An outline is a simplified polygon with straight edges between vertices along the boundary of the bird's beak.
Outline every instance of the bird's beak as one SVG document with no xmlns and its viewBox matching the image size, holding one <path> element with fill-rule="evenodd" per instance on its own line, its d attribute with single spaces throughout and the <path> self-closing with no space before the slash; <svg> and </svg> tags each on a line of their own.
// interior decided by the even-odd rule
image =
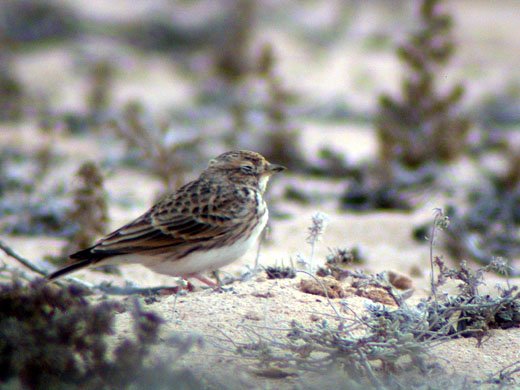
<svg viewBox="0 0 520 390">
<path fill-rule="evenodd" d="M 281 165 L 274 164 L 270 163 L 267 169 L 268 172 L 272 174 L 276 173 L 281 172 L 287 169 L 287 168 Z"/>
</svg>

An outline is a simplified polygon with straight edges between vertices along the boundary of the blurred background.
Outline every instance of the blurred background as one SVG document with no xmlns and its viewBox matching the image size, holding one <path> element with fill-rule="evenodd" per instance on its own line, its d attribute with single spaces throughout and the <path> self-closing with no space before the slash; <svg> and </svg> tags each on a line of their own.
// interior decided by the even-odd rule
<svg viewBox="0 0 520 390">
<path fill-rule="evenodd" d="M 110 0 L 0 0 L 0 280 L 0 382 L 10 388 L 138 388 L 256 388 L 464 388 L 512 384 L 519 371 L 519 292 L 520 250 L 520 2 L 516 0 Z M 160 196 L 197 177 L 212 157 L 233 149 L 251 149 L 290 169 L 272 179 L 266 194 L 271 218 L 260 245 L 221 271 L 221 279 L 232 284 L 223 291 L 205 290 L 173 295 L 171 286 L 179 281 L 135 265 L 80 271 L 60 285 L 40 283 L 37 278 L 65 263 L 69 254 L 93 244 L 98 238 L 145 212 Z"/>
<path fill-rule="evenodd" d="M 160 195 L 196 177 L 212 157 L 231 149 L 252 149 L 291 169 L 288 174 L 275 180 L 269 193 L 274 237 L 278 223 L 281 236 L 299 228 L 303 233 L 310 222 L 308 213 L 318 210 L 337 216 L 337 227 L 348 229 L 366 214 L 397 209 L 395 224 L 403 227 L 406 245 L 424 245 L 433 207 L 443 208 L 452 221 L 444 243 L 454 259 L 469 258 L 484 264 L 499 256 L 513 263 L 519 258 L 520 190 L 520 61 L 517 28 L 520 22 L 520 7 L 517 1 L 375 1 L 168 0 L 60 1 L 3 0 L 0 15 L 0 229 L 37 256 L 44 255 L 60 264 L 71 251 L 91 244 L 98 236 L 142 213 Z M 376 225 L 335 240 L 354 246 L 368 233 L 378 246 L 386 229 Z M 279 249 L 278 256 L 285 256 L 300 245 L 296 241 L 292 247 Z M 38 241 L 25 240 L 45 236 L 45 247 Z"/>
</svg>

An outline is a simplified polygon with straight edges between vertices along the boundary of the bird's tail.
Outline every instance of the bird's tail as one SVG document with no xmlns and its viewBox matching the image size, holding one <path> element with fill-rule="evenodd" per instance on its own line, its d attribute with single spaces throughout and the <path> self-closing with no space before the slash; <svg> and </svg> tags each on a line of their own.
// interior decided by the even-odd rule
<svg viewBox="0 0 520 390">
<path fill-rule="evenodd" d="M 79 269 L 86 267 L 92 264 L 92 259 L 84 259 L 64 267 L 52 273 L 45 278 L 50 281 L 51 281 L 59 278 L 70 273 L 74 272 Z"/>
</svg>

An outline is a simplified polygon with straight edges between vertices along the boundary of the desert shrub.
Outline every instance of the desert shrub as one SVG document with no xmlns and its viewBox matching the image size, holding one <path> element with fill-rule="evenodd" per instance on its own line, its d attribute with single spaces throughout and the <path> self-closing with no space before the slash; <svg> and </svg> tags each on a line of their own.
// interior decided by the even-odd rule
<svg viewBox="0 0 520 390">
<path fill-rule="evenodd" d="M 191 171 L 200 156 L 199 146 L 203 135 L 193 130 L 189 132 L 175 132 L 168 124 L 156 125 L 151 119 L 143 106 L 139 103 L 134 101 L 127 104 L 121 116 L 113 125 L 116 132 L 126 143 L 130 152 L 134 152 L 140 160 L 144 162 L 154 175 L 160 179 L 166 189 L 170 190 L 177 189 L 186 182 L 186 174 Z"/>
<path fill-rule="evenodd" d="M 405 77 L 402 82 L 401 97 L 392 97 L 385 94 L 380 97 L 379 112 L 376 123 L 380 147 L 381 164 L 388 167 L 393 162 L 397 162 L 407 167 L 415 168 L 429 162 L 442 162 L 451 161 L 463 153 L 466 142 L 466 135 L 470 126 L 468 118 L 461 114 L 460 103 L 465 89 L 461 83 L 442 90 L 439 86 L 443 68 L 448 63 L 456 48 L 455 42 L 452 36 L 453 20 L 447 11 L 443 0 L 421 0 L 419 11 L 419 22 L 417 30 L 410 35 L 407 41 L 398 48 L 397 52 L 400 59 L 405 64 Z"/>
<path fill-rule="evenodd" d="M 106 233 L 108 221 L 108 211 L 106 201 L 106 195 L 103 184 L 103 177 L 97 165 L 91 161 L 87 161 L 81 165 L 77 173 L 79 183 L 73 194 L 73 205 L 67 216 L 68 221 L 73 221 L 75 226 L 74 231 L 68 238 L 68 242 L 64 250 L 64 254 L 69 254 L 75 251 L 91 246 L 97 238 Z"/>
<path fill-rule="evenodd" d="M 57 265 L 62 265 L 68 262 L 68 256 L 77 251 L 93 245 L 95 241 L 107 232 L 109 218 L 105 192 L 103 184 L 104 179 L 98 166 L 92 161 L 87 161 L 81 165 L 76 175 L 79 183 L 73 194 L 73 202 L 72 207 L 68 209 L 65 218 L 70 226 L 68 235 L 66 237 L 67 243 L 63 248 L 61 255 L 57 256 L 50 256 L 46 258 Z M 100 270 L 110 273 L 118 273 L 118 266 L 110 265 L 100 267 Z"/>
<path fill-rule="evenodd" d="M 5 41 L 11 48 L 16 49 L 26 48 L 37 43 L 46 43 L 64 41 L 76 37 L 83 28 L 77 16 L 71 8 L 53 1 L 46 1 L 22 0 L 20 1 L 9 1 L 4 3 L 0 13 L 0 36 L 4 37 Z"/>
<path fill-rule="evenodd" d="M 94 123 L 102 121 L 106 115 L 110 107 L 112 99 L 112 93 L 114 81 L 115 67 L 107 58 L 93 62 L 90 66 L 89 71 L 89 90 L 86 99 L 89 113 L 94 122 Z"/>
<path fill-rule="evenodd" d="M 10 121 L 19 120 L 21 117 L 23 112 L 24 88 L 20 80 L 15 75 L 10 66 L 11 61 L 8 54 L 0 54 L 0 89 L 2 93 L 0 97 L 0 121 Z"/>
<path fill-rule="evenodd" d="M 249 67 L 242 66 L 241 71 L 233 76 L 227 75 L 226 80 L 230 98 L 227 102 L 232 121 L 232 126 L 225 139 L 229 148 L 254 149 L 264 155 L 267 159 L 284 165 L 293 170 L 302 170 L 304 161 L 299 146 L 300 131 L 291 118 L 291 109 L 294 104 L 295 94 L 285 86 L 282 78 L 276 71 L 276 56 L 272 45 L 267 44 L 262 47 L 257 54 L 256 63 L 252 60 Z"/>
<path fill-rule="evenodd" d="M 171 383 L 177 383 L 180 389 L 194 389 L 199 387 L 189 373 L 174 369 L 163 362 L 151 358 L 152 348 L 159 340 L 159 331 L 163 320 L 153 312 L 145 311 L 136 303 L 132 311 L 133 335 L 116 341 L 112 340 L 115 314 L 125 310 L 121 304 L 114 301 L 103 301 L 93 305 L 85 295 L 89 292 L 72 285 L 62 289 L 39 280 L 27 285 L 16 282 L 0 285 L 0 383 L 16 388 L 45 389 L 171 388 Z"/>
<path fill-rule="evenodd" d="M 451 222 L 447 229 L 442 241 L 444 247 L 456 258 L 464 258 L 473 260 L 482 265 L 490 265 L 496 258 L 515 259 L 520 255 L 520 240 L 518 233 L 520 226 L 520 153 L 510 150 L 507 156 L 509 166 L 504 174 L 487 177 L 475 188 L 466 195 L 466 203 L 463 207 L 449 202 L 445 208 Z M 424 242 L 424 237 L 428 235 L 428 224 L 423 224 L 415 227 L 413 236 L 419 241 Z M 508 271 L 510 276 L 520 276 L 520 270 L 516 267 Z"/>
<path fill-rule="evenodd" d="M 325 317 L 314 325 L 306 325 L 294 320 L 286 329 L 265 327 L 244 328 L 249 342 L 233 342 L 238 353 L 247 358 L 256 359 L 259 375 L 276 374 L 280 377 L 292 375 L 295 371 L 302 373 L 322 373 L 334 372 L 342 377 L 341 381 L 350 381 L 353 388 L 365 386 L 382 388 L 425 388 L 425 377 L 433 378 L 427 385 L 433 387 L 470 388 L 480 382 L 464 377 L 446 377 L 446 373 L 436 361 L 431 349 L 445 342 L 460 337 L 475 337 L 479 343 L 488 333 L 490 329 L 506 329 L 520 326 L 520 292 L 509 284 L 497 288 L 497 294 L 482 294 L 479 289 L 487 272 L 494 270 L 504 271 L 508 265 L 497 261 L 485 267 L 473 271 L 463 262 L 459 268 L 448 268 L 440 257 L 431 260 L 437 268 L 432 295 L 413 306 L 406 302 L 406 293 L 400 293 L 394 287 L 386 274 L 373 275 L 338 268 L 337 262 L 328 262 L 326 266 L 336 271 L 331 273 L 339 282 L 347 277 L 355 278 L 358 287 L 372 287 L 384 292 L 390 298 L 385 305 L 369 303 L 362 315 L 353 311 L 346 301 L 339 301 L 339 308 L 335 308 L 335 302 L 328 301 L 337 315 Z M 514 380 L 512 376 L 518 369 L 518 364 L 514 364 L 496 377 L 486 379 L 486 383 L 505 385 Z M 458 282 L 458 291 L 454 294 L 438 294 L 438 290 L 448 279 Z M 325 290 L 326 278 L 314 277 L 316 284 Z M 330 298 L 337 297 L 325 292 L 319 294 Z M 349 312 L 352 316 L 343 316 Z"/>
<path fill-rule="evenodd" d="M 66 222 L 66 213 L 70 206 L 70 201 L 63 185 L 49 185 L 45 182 L 54 165 L 56 156 L 52 149 L 48 149 L 42 141 L 42 146 L 36 154 L 30 156 L 17 150 L 7 147 L 1 149 L 0 156 L 0 228 L 3 232 L 11 234 L 33 235 L 41 234 L 65 237 L 71 233 L 71 227 Z"/>
<path fill-rule="evenodd" d="M 519 216 L 517 211 L 520 204 L 520 194 L 518 190 L 507 193 L 497 192 L 495 188 L 483 193 L 475 192 L 469 208 L 463 209 L 452 206 L 446 208 L 451 214 L 451 223 L 444 240 L 445 247 L 454 255 L 460 258 L 466 258 L 476 261 L 480 264 L 489 264 L 498 257 L 510 259 L 516 258 L 520 253 L 520 240 L 518 236 L 518 228 L 520 224 Z M 510 276 L 518 276 L 520 272 L 517 268 L 509 270 Z"/>
<path fill-rule="evenodd" d="M 291 104 L 294 99 L 294 94 L 284 86 L 282 80 L 275 70 L 275 54 L 272 45 L 266 45 L 261 52 L 258 61 L 258 72 L 259 76 L 265 83 L 267 87 L 267 98 L 264 104 L 264 109 L 267 120 L 267 126 L 266 130 L 267 140 L 266 144 L 270 146 L 263 152 L 268 159 L 285 165 L 293 170 L 297 170 L 301 169 L 302 159 L 301 152 L 298 148 L 299 136 L 300 131 L 292 122 L 289 113 Z"/>
</svg>

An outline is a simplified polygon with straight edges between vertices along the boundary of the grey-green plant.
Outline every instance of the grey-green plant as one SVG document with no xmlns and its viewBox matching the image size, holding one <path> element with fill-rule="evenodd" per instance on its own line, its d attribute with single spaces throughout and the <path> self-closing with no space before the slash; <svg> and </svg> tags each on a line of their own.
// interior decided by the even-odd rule
<svg viewBox="0 0 520 390">
<path fill-rule="evenodd" d="M 391 297 L 396 306 L 369 303 L 363 313 L 357 313 L 346 300 L 332 302 L 324 290 L 324 295 L 334 310 L 335 315 L 326 315 L 314 325 L 307 325 L 294 319 L 288 327 L 244 327 L 248 342 L 232 341 L 237 353 L 248 359 L 253 359 L 262 373 L 274 370 L 280 375 L 315 373 L 325 375 L 330 372 L 338 372 L 357 386 L 368 386 L 379 389 L 394 388 L 424 388 L 424 377 L 445 377 L 446 373 L 437 362 L 432 350 L 442 344 L 459 337 L 473 337 L 479 344 L 491 329 L 506 329 L 520 326 L 520 293 L 517 286 L 512 286 L 506 278 L 506 286 L 498 286 L 495 294 L 484 293 L 479 288 L 485 281 L 486 273 L 499 270 L 507 275 L 508 264 L 498 260 L 480 269 L 472 270 L 463 261 L 458 268 L 449 268 L 442 259 L 432 254 L 432 264 L 436 271 L 432 276 L 432 295 L 413 305 L 407 303 L 408 292 L 400 293 L 390 282 L 385 274 L 374 275 L 342 268 L 337 264 L 329 262 L 325 266 L 333 270 L 327 274 L 342 280 L 349 276 L 358 279 L 357 283 L 381 289 Z M 485 380 L 500 385 L 511 384 L 520 364 L 515 363 Z M 449 378 L 452 388 L 467 388 L 465 384 L 473 386 L 484 381 L 462 376 Z M 457 283 L 457 292 L 440 294 L 439 290 L 449 279 Z M 437 212 L 433 226 L 432 243 L 435 231 L 446 221 L 442 213 Z M 432 381 L 431 386 L 441 386 L 440 382 Z M 318 281 L 318 277 L 308 274 Z"/>
<path fill-rule="evenodd" d="M 114 300 L 91 303 L 87 297 L 90 292 L 74 284 L 63 287 L 48 284 L 40 279 L 27 284 L 16 281 L 0 284 L 0 305 L 2 312 L 0 319 L 0 384 L 2 388 L 47 389 L 146 389 L 170 389 L 174 382 L 177 389 L 199 389 L 203 384 L 188 370 L 177 368 L 175 364 L 181 356 L 186 354 L 198 341 L 194 339 L 171 338 L 168 342 L 176 351 L 168 360 L 154 356 L 154 346 L 160 342 L 160 328 L 165 321 L 154 313 L 144 309 L 136 300 L 131 310 L 131 322 L 130 335 L 115 339 L 114 328 L 116 315 L 127 310 L 123 304 Z"/>
<path fill-rule="evenodd" d="M 103 116 L 107 114 L 111 104 L 115 70 L 113 65 L 107 58 L 102 60 L 99 60 L 90 65 L 89 72 L 89 87 L 86 98 L 87 107 L 91 118 L 96 122 L 103 120 Z"/>
<path fill-rule="evenodd" d="M 109 220 L 107 202 L 107 196 L 104 186 L 104 179 L 100 169 L 94 161 L 86 161 L 80 167 L 76 175 L 77 181 L 77 186 L 73 194 L 73 205 L 67 216 L 67 220 L 75 226 L 74 231 L 68 236 L 67 243 L 63 250 L 63 256 L 66 260 L 69 254 L 93 245 L 95 241 L 107 232 Z"/>
<path fill-rule="evenodd" d="M 397 54 L 403 65 L 403 77 L 400 96 L 382 95 L 379 100 L 379 110 L 376 121 L 381 166 L 386 172 L 391 165 L 396 162 L 410 168 L 416 168 L 428 163 L 438 163 L 451 161 L 463 154 L 467 143 L 467 134 L 471 124 L 467 116 L 462 113 L 461 101 L 464 95 L 464 87 L 461 82 L 451 86 L 443 85 L 448 64 L 456 49 L 456 42 L 453 36 L 453 19 L 447 10 L 448 4 L 443 0 L 421 0 L 416 2 L 419 6 L 417 29 L 411 33 L 405 43 L 398 47 Z"/>
</svg>

